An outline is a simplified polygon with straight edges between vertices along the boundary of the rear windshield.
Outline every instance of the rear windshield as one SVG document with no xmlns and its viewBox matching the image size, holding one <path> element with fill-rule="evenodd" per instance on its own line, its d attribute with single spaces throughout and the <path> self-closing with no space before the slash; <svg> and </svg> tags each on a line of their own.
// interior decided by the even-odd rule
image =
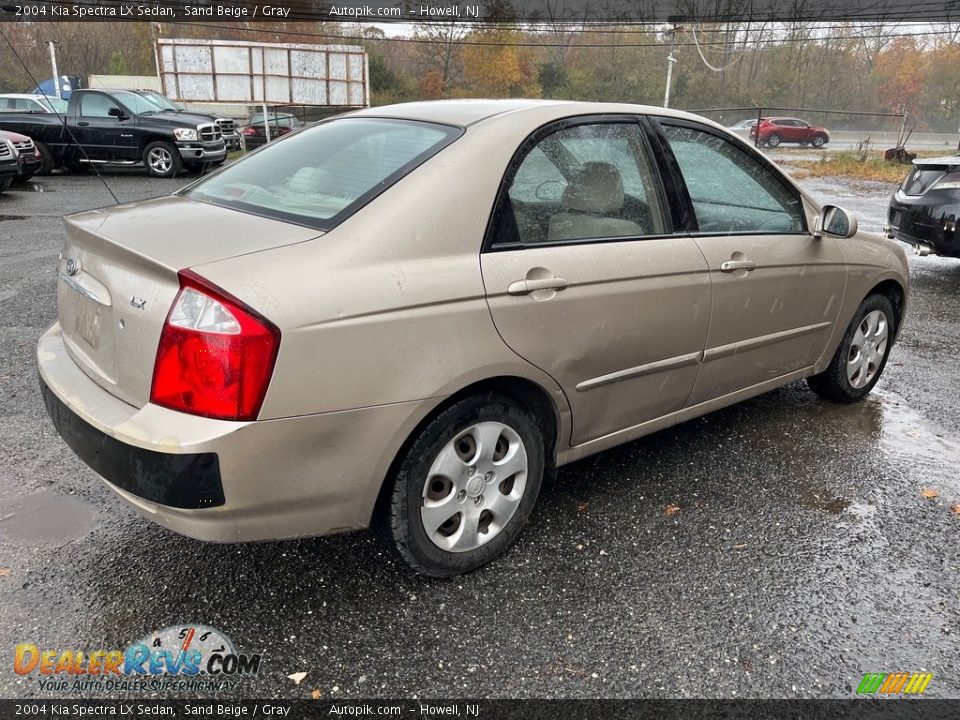
<svg viewBox="0 0 960 720">
<path fill-rule="evenodd" d="M 276 124 L 287 127 L 292 126 L 299 126 L 297 118 L 291 115 L 286 115 L 282 114 L 278 115 L 270 114 L 268 121 L 271 125 Z M 261 113 L 257 113 L 252 116 L 248 124 L 261 124 L 264 120 L 264 115 Z"/>
<path fill-rule="evenodd" d="M 187 187 L 179 194 L 216 205 L 321 229 L 332 228 L 458 137 L 463 130 L 451 126 L 415 121 L 373 118 L 344 118 L 321 123 L 287 136 Z"/>
<path fill-rule="evenodd" d="M 949 168 L 946 166 L 935 167 L 928 166 L 926 167 L 916 167 L 904 181 L 902 185 L 902 189 L 905 194 L 915 196 L 923 195 L 935 182 L 945 175 Z"/>
</svg>

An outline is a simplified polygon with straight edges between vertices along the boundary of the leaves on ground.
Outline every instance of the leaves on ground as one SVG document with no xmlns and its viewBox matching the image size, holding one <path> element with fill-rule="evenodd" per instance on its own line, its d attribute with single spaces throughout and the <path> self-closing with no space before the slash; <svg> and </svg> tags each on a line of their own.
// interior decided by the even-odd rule
<svg viewBox="0 0 960 720">
<path fill-rule="evenodd" d="M 958 516 L 960 516 L 960 504 L 954 504 L 950 509 L 952 513 Z"/>
<path fill-rule="evenodd" d="M 664 513 L 668 518 L 674 515 L 679 512 L 681 508 L 679 506 L 672 504 L 665 507 Z"/>
<path fill-rule="evenodd" d="M 940 492 L 932 488 L 924 488 L 921 492 L 921 496 L 926 499 L 934 499 L 940 496 Z"/>
<path fill-rule="evenodd" d="M 322 691 L 318 689 L 314 689 L 311 693 L 311 698 L 315 700 L 319 700 L 323 697 L 323 693 Z"/>
<path fill-rule="evenodd" d="M 581 513 L 585 512 L 589 506 L 589 501 L 578 501 L 577 506 L 577 512 Z"/>
<path fill-rule="evenodd" d="M 12 569 L 8 568 L 0 568 L 0 577 L 5 577 L 9 575 Z"/>
<path fill-rule="evenodd" d="M 297 672 L 286 676 L 291 680 L 298 686 L 308 674 L 305 672 Z"/>
</svg>

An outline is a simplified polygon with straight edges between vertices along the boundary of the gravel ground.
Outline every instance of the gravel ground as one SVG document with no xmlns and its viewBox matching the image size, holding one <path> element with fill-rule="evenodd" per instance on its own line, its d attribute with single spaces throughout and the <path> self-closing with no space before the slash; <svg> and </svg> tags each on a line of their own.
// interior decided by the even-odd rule
<svg viewBox="0 0 960 720">
<path fill-rule="evenodd" d="M 366 534 L 256 545 L 208 545 L 174 535 L 135 516 L 64 446 L 47 420 L 37 387 L 34 354 L 37 337 L 56 317 L 54 266 L 62 240 L 61 214 L 111 203 L 95 176 L 52 176 L 0 197 L 0 636 L 0 697 L 42 696 L 36 676 L 18 677 L 10 664 L 15 643 L 67 649 L 119 648 L 164 626 L 195 622 L 221 628 L 244 653 L 263 652 L 262 672 L 223 695 L 300 698 L 318 690 L 326 697 L 851 697 L 863 672 L 926 671 L 934 673 L 927 696 L 960 698 L 958 528 L 960 441 L 957 299 L 960 294 L 960 261 L 917 257 L 908 320 L 876 393 L 852 407 L 826 404 L 799 383 L 564 468 L 543 492 L 531 524 L 516 547 L 493 565 L 455 581 L 432 581 L 410 574 Z M 815 195 L 855 209 L 867 229 L 881 228 L 890 187 L 845 185 L 820 179 L 806 184 Z M 167 193 L 182 183 L 117 172 L 107 178 L 123 201 Z M 286 676 L 307 672 L 299 687 Z"/>
</svg>

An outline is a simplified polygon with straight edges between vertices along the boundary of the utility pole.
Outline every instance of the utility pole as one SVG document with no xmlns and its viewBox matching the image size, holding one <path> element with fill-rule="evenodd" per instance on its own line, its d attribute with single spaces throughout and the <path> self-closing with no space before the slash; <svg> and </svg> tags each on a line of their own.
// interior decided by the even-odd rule
<svg viewBox="0 0 960 720">
<path fill-rule="evenodd" d="M 48 41 L 49 50 L 52 68 L 54 85 L 56 97 L 58 99 L 62 99 L 60 81 L 56 58 L 55 45 L 54 41 Z"/>
<path fill-rule="evenodd" d="M 674 55 L 675 41 L 677 32 L 683 29 L 680 25 L 675 24 L 670 32 L 671 36 L 671 41 L 670 52 L 667 58 L 667 70 L 665 91 L 663 107 L 668 108 L 669 106 L 672 82 L 673 66 L 677 61 Z"/>
</svg>

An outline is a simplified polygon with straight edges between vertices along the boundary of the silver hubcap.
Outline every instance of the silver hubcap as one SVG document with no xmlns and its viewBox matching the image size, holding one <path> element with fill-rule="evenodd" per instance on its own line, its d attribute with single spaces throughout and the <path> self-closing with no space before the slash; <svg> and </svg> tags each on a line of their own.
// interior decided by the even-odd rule
<svg viewBox="0 0 960 720">
<path fill-rule="evenodd" d="M 862 320 L 855 333 L 850 346 L 847 363 L 847 377 L 851 386 L 856 389 L 866 386 L 876 375 L 885 356 L 889 338 L 889 330 L 886 316 L 878 309 L 867 314 Z"/>
<path fill-rule="evenodd" d="M 508 426 L 497 422 L 482 422 L 469 427 L 455 437 L 442 448 L 429 470 L 422 491 L 421 520 L 428 537 L 438 547 L 451 552 L 465 552 L 476 549 L 493 539 L 508 523 L 516 511 L 523 497 L 527 479 L 528 461 L 525 447 L 518 433 Z"/>
<path fill-rule="evenodd" d="M 162 173 L 168 172 L 172 166 L 173 159 L 170 153 L 165 148 L 152 148 L 148 155 L 148 164 L 155 172 Z"/>
</svg>

